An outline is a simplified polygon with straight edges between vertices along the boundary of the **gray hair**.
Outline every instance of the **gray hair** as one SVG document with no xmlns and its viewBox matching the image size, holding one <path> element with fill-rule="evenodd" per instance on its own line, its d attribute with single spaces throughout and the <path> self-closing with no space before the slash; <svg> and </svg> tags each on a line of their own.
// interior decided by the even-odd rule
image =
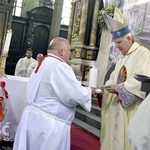
<svg viewBox="0 0 150 150">
<path fill-rule="evenodd" d="M 124 37 L 126 38 L 131 37 L 133 41 L 135 41 L 135 37 L 130 33 L 126 34 Z"/>
</svg>

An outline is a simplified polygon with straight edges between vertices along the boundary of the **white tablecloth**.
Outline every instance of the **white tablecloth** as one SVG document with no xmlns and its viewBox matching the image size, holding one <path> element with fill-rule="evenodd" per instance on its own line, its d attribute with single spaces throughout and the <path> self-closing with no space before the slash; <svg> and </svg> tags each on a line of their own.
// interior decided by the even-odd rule
<svg viewBox="0 0 150 150">
<path fill-rule="evenodd" d="M 4 119 L 0 124 L 0 139 L 6 141 L 13 141 L 14 139 L 15 134 L 21 115 L 23 110 L 27 103 L 26 100 L 26 88 L 28 80 L 28 78 L 13 76 L 11 76 L 7 75 L 7 78 L 1 77 L 0 76 L 0 81 L 4 81 L 6 84 L 5 89 L 7 90 L 8 94 L 8 98 L 6 101 L 6 105 L 8 108 L 8 112 Z"/>
</svg>

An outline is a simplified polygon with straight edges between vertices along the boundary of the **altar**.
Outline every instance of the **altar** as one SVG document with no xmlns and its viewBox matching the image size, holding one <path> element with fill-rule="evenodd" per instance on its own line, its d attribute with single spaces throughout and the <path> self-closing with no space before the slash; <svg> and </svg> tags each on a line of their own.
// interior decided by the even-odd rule
<svg viewBox="0 0 150 150">
<path fill-rule="evenodd" d="M 6 100 L 6 106 L 8 110 L 8 111 L 3 121 L 1 122 L 0 123 L 0 149 L 2 149 L 4 147 L 12 147 L 16 131 L 21 115 L 24 108 L 27 104 L 26 99 L 26 89 L 28 81 L 28 78 L 13 76 L 7 75 L 7 77 L 0 77 L 0 81 L 2 81 L 6 83 L 5 89 L 6 89 L 8 93 L 8 97 Z"/>
</svg>

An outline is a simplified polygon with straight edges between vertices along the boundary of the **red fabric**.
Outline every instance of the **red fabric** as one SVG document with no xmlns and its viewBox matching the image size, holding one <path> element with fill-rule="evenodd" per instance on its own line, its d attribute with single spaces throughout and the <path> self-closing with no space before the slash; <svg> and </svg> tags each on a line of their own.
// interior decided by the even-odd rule
<svg viewBox="0 0 150 150">
<path fill-rule="evenodd" d="M 103 97 L 101 93 L 99 94 L 97 94 L 98 102 L 99 107 L 101 108 L 102 106 L 102 99 Z"/>
<path fill-rule="evenodd" d="M 39 67 L 40 67 L 42 63 L 45 58 L 46 57 L 48 56 L 46 56 L 43 58 L 44 59 L 39 62 L 38 63 L 37 68 L 36 66 L 35 73 L 37 73 L 39 69 Z"/>
<path fill-rule="evenodd" d="M 8 99 L 8 93 L 6 89 L 5 88 L 5 84 L 6 86 L 5 82 L 1 81 L 0 84 L 4 91 L 6 99 L 7 97 Z"/>
<path fill-rule="evenodd" d="M 0 101 L 0 122 L 2 122 L 3 118 L 2 107 L 2 103 Z"/>
<path fill-rule="evenodd" d="M 0 85 L 2 88 L 4 92 L 6 98 L 8 98 L 8 93 L 6 89 L 5 88 L 5 84 L 6 86 L 5 82 L 1 81 L 0 84 Z M 3 109 L 2 102 L 0 102 L 0 122 L 4 121 L 3 120 Z M 3 101 L 4 99 L 4 97 L 0 95 L 0 101 Z"/>
<path fill-rule="evenodd" d="M 38 63 L 38 65 L 35 71 L 35 73 L 37 73 L 43 61 L 46 57 L 52 57 L 59 60 L 63 62 L 63 60 L 59 58 L 53 56 L 47 55 L 46 55 L 42 61 Z"/>
<path fill-rule="evenodd" d="M 82 129 L 79 127 L 75 125 L 72 125 L 71 128 L 71 150 L 100 150 L 100 140 L 96 137 L 90 134 L 83 129 Z"/>
</svg>

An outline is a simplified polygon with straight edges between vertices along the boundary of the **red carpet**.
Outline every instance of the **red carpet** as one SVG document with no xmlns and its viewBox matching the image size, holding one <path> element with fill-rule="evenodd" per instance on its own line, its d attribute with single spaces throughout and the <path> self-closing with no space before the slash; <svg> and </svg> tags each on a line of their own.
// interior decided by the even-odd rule
<svg viewBox="0 0 150 150">
<path fill-rule="evenodd" d="M 82 129 L 74 125 L 72 125 L 71 130 L 71 150 L 100 150 L 100 143 L 99 139 L 93 136 Z"/>
</svg>

